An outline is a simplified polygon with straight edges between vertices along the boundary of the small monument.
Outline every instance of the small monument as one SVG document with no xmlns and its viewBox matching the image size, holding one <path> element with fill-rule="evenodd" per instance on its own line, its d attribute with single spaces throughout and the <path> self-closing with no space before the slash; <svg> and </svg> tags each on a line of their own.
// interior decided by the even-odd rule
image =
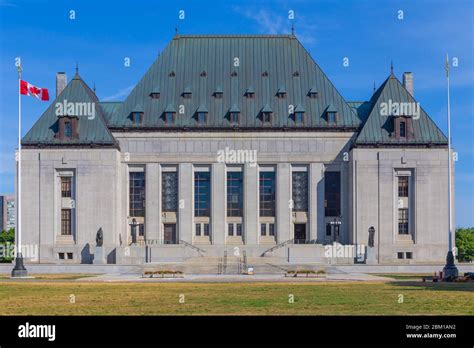
<svg viewBox="0 0 474 348">
<path fill-rule="evenodd" d="M 107 263 L 105 253 L 105 251 L 103 247 L 103 232 L 102 228 L 99 228 L 96 235 L 96 245 L 94 257 L 93 262 L 93 264 L 105 264 Z"/>
<path fill-rule="evenodd" d="M 374 244 L 375 229 L 372 225 L 368 230 L 369 235 L 368 238 L 368 246 L 367 251 L 366 264 L 375 264 L 377 263 L 376 256 L 376 252 L 374 246 L 375 242 Z"/>
</svg>

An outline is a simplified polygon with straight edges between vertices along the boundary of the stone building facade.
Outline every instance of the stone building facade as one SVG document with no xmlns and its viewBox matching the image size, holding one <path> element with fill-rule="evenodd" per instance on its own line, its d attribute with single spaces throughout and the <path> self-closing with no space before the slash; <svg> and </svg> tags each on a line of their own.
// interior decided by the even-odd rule
<svg viewBox="0 0 474 348">
<path fill-rule="evenodd" d="M 64 73 L 58 74 L 57 97 L 22 140 L 22 225 L 25 244 L 39 245 L 39 256 L 35 263 L 93 263 L 96 246 L 96 233 L 102 228 L 108 263 L 127 264 L 168 261 L 183 261 L 198 255 L 219 256 L 239 250 L 251 257 L 272 256 L 290 262 L 328 262 L 327 245 L 368 246 L 371 227 L 374 245 L 362 250 L 362 257 L 346 256 L 343 262 L 398 263 L 443 263 L 447 249 L 447 139 L 414 99 L 412 74 L 405 72 L 403 84 L 392 73 L 366 102 L 346 102 L 295 36 L 180 36 L 176 35 L 125 100 L 120 102 L 101 102 L 78 74 L 66 85 Z"/>
</svg>

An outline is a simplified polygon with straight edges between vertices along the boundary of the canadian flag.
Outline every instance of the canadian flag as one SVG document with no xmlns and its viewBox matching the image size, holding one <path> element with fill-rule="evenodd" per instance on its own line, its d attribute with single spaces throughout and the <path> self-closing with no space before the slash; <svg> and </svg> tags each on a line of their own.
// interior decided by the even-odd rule
<svg viewBox="0 0 474 348">
<path fill-rule="evenodd" d="M 49 94 L 47 89 L 45 88 L 39 88 L 21 79 L 20 84 L 20 94 L 26 95 L 33 96 L 43 101 L 49 101 Z"/>
</svg>

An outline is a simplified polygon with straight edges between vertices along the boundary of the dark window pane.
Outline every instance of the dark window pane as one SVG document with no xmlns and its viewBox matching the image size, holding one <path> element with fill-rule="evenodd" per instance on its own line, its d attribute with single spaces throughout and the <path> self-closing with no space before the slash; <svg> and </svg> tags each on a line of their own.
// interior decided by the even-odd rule
<svg viewBox="0 0 474 348">
<path fill-rule="evenodd" d="M 236 223 L 236 235 L 238 236 L 242 236 L 242 224 L 238 223 L 237 225 Z"/>
<path fill-rule="evenodd" d="M 205 112 L 198 112 L 198 123 L 200 124 L 204 124 L 206 123 L 207 113 Z"/>
<path fill-rule="evenodd" d="M 275 227 L 273 223 L 272 223 L 270 224 L 269 225 L 269 235 L 271 236 L 275 236 Z"/>
<path fill-rule="evenodd" d="M 162 212 L 177 212 L 178 208 L 178 172 L 162 172 Z"/>
<path fill-rule="evenodd" d="M 398 210 L 399 214 L 398 221 L 398 233 L 401 234 L 409 234 L 409 230 L 408 228 L 409 224 L 409 220 L 408 209 L 404 208 L 405 209 L 400 209 Z"/>
<path fill-rule="evenodd" d="M 341 203 L 340 201 L 341 191 L 340 172 L 325 172 L 325 216 L 341 216 Z"/>
<path fill-rule="evenodd" d="M 195 193 L 195 216 L 203 216 L 207 217 L 210 216 L 210 172 L 195 172 L 195 181 L 194 185 Z"/>
<path fill-rule="evenodd" d="M 72 186 L 72 178 L 70 177 L 61 177 L 61 196 L 64 197 L 71 197 Z"/>
<path fill-rule="evenodd" d="M 228 234 L 229 236 L 233 236 L 233 226 L 235 226 L 231 223 L 229 223 L 228 226 Z"/>
<path fill-rule="evenodd" d="M 195 224 L 195 232 L 196 236 L 200 236 L 201 234 L 201 224 L 199 223 L 197 224 Z"/>
<path fill-rule="evenodd" d="M 62 209 L 61 212 L 61 235 L 71 235 L 71 210 L 69 209 Z"/>
<path fill-rule="evenodd" d="M 409 177 L 407 176 L 399 176 L 398 179 L 398 193 L 399 197 L 408 197 L 409 189 Z"/>
<path fill-rule="evenodd" d="M 72 137 L 72 123 L 67 121 L 64 124 L 64 136 L 70 138 Z"/>
<path fill-rule="evenodd" d="M 266 236 L 266 224 L 261 224 L 261 236 Z"/>
<path fill-rule="evenodd" d="M 275 172 L 260 172 L 259 180 L 260 182 L 259 188 L 260 204 L 260 216 L 268 216 L 272 217 L 275 216 Z"/>
<path fill-rule="evenodd" d="M 204 224 L 204 236 L 209 236 L 209 224 L 205 223 L 207 224 Z"/>
<path fill-rule="evenodd" d="M 400 137 L 406 137 L 406 123 L 405 121 L 401 121 L 400 124 L 400 133 L 399 131 Z"/>
<path fill-rule="evenodd" d="M 145 172 L 129 172 L 129 199 L 130 203 L 129 208 L 129 213 L 131 217 L 145 217 Z"/>
<path fill-rule="evenodd" d="M 308 211 L 308 172 L 292 172 L 292 191 L 293 207 L 293 211 L 301 211 L 305 212 Z"/>
<path fill-rule="evenodd" d="M 239 217 L 243 216 L 243 172 L 227 172 L 227 216 L 231 217 L 232 216 Z"/>
</svg>

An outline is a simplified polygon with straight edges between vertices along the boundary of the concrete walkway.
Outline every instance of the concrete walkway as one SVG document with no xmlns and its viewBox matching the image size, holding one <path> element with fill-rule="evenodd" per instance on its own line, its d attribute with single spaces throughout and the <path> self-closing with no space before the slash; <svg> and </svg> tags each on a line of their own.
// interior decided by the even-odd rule
<svg viewBox="0 0 474 348">
<path fill-rule="evenodd" d="M 329 274 L 316 277 L 287 277 L 277 274 L 247 275 L 228 274 L 222 275 L 211 274 L 205 275 L 186 275 L 181 278 L 145 278 L 138 274 L 106 274 L 92 277 L 75 280 L 79 282 L 147 282 L 170 283 L 188 282 L 217 283 L 246 282 L 326 282 L 341 281 L 345 282 L 350 281 L 393 281 L 393 279 L 389 278 L 360 273 L 340 273 L 336 274 Z"/>
</svg>

